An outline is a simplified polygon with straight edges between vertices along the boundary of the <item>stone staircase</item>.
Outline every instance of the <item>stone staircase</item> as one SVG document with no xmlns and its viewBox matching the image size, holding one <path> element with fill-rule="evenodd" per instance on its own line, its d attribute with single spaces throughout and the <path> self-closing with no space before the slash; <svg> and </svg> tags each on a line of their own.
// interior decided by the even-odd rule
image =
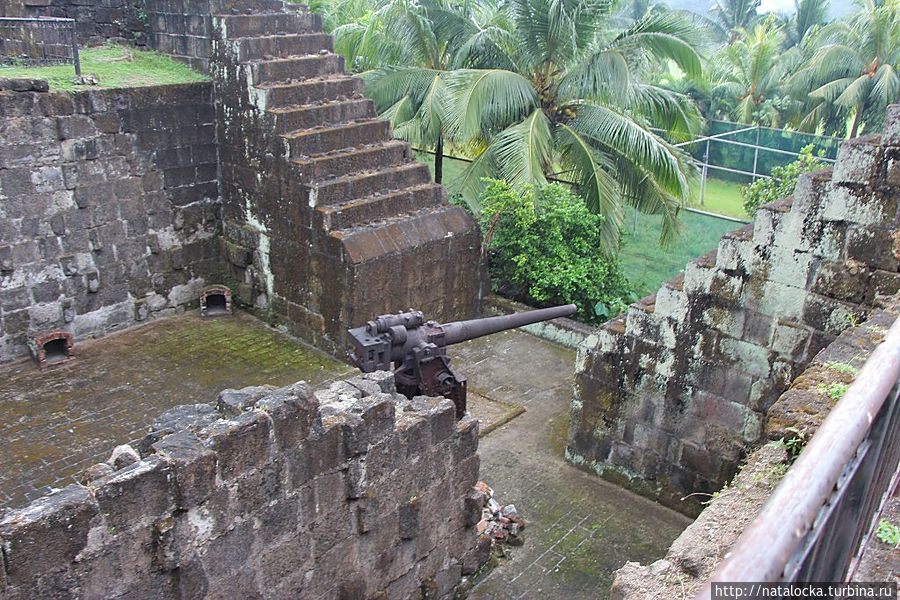
<svg viewBox="0 0 900 600">
<path fill-rule="evenodd" d="M 447 204 L 445 189 L 431 182 L 428 167 L 414 160 L 409 144 L 392 138 L 388 122 L 378 119 L 372 102 L 364 97 L 362 80 L 346 75 L 342 57 L 333 53 L 332 37 L 322 34 L 321 18 L 300 6 L 266 0 L 262 2 L 227 2 L 227 10 L 213 17 L 226 52 L 218 60 L 226 65 L 224 77 L 239 80 L 244 101 L 235 107 L 235 114 L 253 115 L 243 120 L 265 131 L 256 144 L 289 164 L 276 169 L 292 181 L 290 202 L 308 208 L 309 214 L 298 218 L 310 230 L 311 245 L 345 265 L 368 263 L 384 258 L 398 268 L 401 256 L 419 246 L 455 236 L 467 237 L 465 259 L 477 267 L 477 254 L 472 241 L 478 227 L 457 207 Z M 416 294 L 413 278 L 424 276 L 415 269 L 409 273 L 392 273 L 398 302 L 389 304 L 383 294 L 391 287 L 379 282 L 380 302 L 363 293 L 330 328 L 335 336 L 340 328 L 370 318 L 373 310 L 395 310 L 415 304 L 440 313 L 472 312 L 478 274 L 470 272 L 463 274 L 473 299 L 450 302 L 445 308 L 437 296 Z M 322 306 L 315 298 L 297 298 L 295 303 L 302 305 Z M 386 270 L 380 267 L 378 277 L 385 278 Z M 254 162 L 264 164 L 268 156 Z"/>
<path fill-rule="evenodd" d="M 844 142 L 834 168 L 803 176 L 792 197 L 761 207 L 753 223 L 723 236 L 717 249 L 687 264 L 683 274 L 664 284 L 657 293 L 631 305 L 626 314 L 604 325 L 579 350 L 567 455 L 574 464 L 633 487 L 684 511 L 683 496 L 695 492 L 712 493 L 731 477 L 746 448 L 760 441 L 767 409 L 817 353 L 849 325 L 864 319 L 877 294 L 894 294 L 900 287 L 900 223 L 897 157 L 900 153 L 897 137 L 875 135 Z M 899 109 L 894 120 L 900 130 Z"/>
</svg>

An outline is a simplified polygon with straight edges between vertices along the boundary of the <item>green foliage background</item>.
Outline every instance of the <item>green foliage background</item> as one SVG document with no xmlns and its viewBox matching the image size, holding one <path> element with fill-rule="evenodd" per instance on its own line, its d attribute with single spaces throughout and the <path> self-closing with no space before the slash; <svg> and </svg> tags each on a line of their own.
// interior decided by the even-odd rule
<svg viewBox="0 0 900 600">
<path fill-rule="evenodd" d="M 601 228 L 604 217 L 590 212 L 581 199 L 561 184 L 548 184 L 540 187 L 529 185 L 516 188 L 501 180 L 490 180 L 481 200 L 480 222 L 485 236 L 485 244 L 490 253 L 490 271 L 496 290 L 505 295 L 536 306 L 546 306 L 573 303 L 578 306 L 577 318 L 586 322 L 602 322 L 624 309 L 628 303 L 636 299 L 621 269 L 618 259 L 602 254 Z"/>
</svg>

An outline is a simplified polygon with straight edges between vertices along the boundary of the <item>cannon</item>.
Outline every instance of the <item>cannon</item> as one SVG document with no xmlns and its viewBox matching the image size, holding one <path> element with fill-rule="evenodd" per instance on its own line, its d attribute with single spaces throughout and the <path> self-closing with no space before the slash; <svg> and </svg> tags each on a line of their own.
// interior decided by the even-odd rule
<svg viewBox="0 0 900 600">
<path fill-rule="evenodd" d="M 444 396 L 454 402 L 458 419 L 464 417 L 466 410 L 466 378 L 458 375 L 451 369 L 446 347 L 455 344 L 513 328 L 574 314 L 577 308 L 572 304 L 505 315 L 440 324 L 430 320 L 426 321 L 422 312 L 411 309 L 404 313 L 381 315 L 363 326 L 347 330 L 350 343 L 350 361 L 364 373 L 393 369 L 397 391 L 409 398 L 419 395 Z"/>
</svg>

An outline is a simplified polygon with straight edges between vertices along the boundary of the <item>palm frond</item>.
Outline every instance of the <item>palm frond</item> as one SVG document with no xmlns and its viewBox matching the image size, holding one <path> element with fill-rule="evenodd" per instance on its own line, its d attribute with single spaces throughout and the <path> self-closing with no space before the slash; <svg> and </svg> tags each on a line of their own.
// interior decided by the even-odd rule
<svg viewBox="0 0 900 600">
<path fill-rule="evenodd" d="M 593 212 L 603 215 L 605 219 L 602 234 L 605 244 L 604 248 L 611 252 L 618 247 L 618 242 L 623 220 L 621 207 L 622 197 L 620 187 L 613 174 L 615 170 L 613 165 L 603 156 L 597 154 L 588 142 L 580 134 L 567 124 L 561 124 L 556 130 L 556 144 L 559 150 L 561 163 L 569 179 L 575 182 L 589 209 Z"/>
<path fill-rule="evenodd" d="M 448 73 L 446 83 L 453 97 L 448 117 L 448 136 L 460 143 L 467 143 L 477 137 L 488 137 L 491 132 L 495 133 L 521 120 L 536 108 L 538 99 L 531 82 L 517 73 L 500 69 L 477 70 L 473 69 L 461 69 Z"/>
</svg>

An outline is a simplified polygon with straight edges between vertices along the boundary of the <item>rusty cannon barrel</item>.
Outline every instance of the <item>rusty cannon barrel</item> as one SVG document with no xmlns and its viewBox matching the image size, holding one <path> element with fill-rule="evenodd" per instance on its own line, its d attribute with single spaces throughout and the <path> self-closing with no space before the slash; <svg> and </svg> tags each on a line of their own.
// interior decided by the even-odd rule
<svg viewBox="0 0 900 600">
<path fill-rule="evenodd" d="M 571 316 L 578 308 L 571 304 L 513 314 L 439 324 L 433 321 L 426 321 L 422 312 L 413 310 L 397 314 L 381 315 L 363 326 L 347 330 L 351 348 L 349 355 L 351 362 L 362 371 L 393 370 L 397 390 L 411 398 L 416 395 L 442 395 L 454 401 L 458 419 L 465 415 L 466 397 L 466 380 L 451 370 L 445 347 L 494 333 L 560 317 Z"/>
<path fill-rule="evenodd" d="M 494 333 L 561 317 L 572 316 L 577 310 L 576 305 L 570 304 L 510 314 L 469 320 L 452 322 L 441 326 L 444 330 L 443 345 L 450 345 L 474 339 Z"/>
</svg>

